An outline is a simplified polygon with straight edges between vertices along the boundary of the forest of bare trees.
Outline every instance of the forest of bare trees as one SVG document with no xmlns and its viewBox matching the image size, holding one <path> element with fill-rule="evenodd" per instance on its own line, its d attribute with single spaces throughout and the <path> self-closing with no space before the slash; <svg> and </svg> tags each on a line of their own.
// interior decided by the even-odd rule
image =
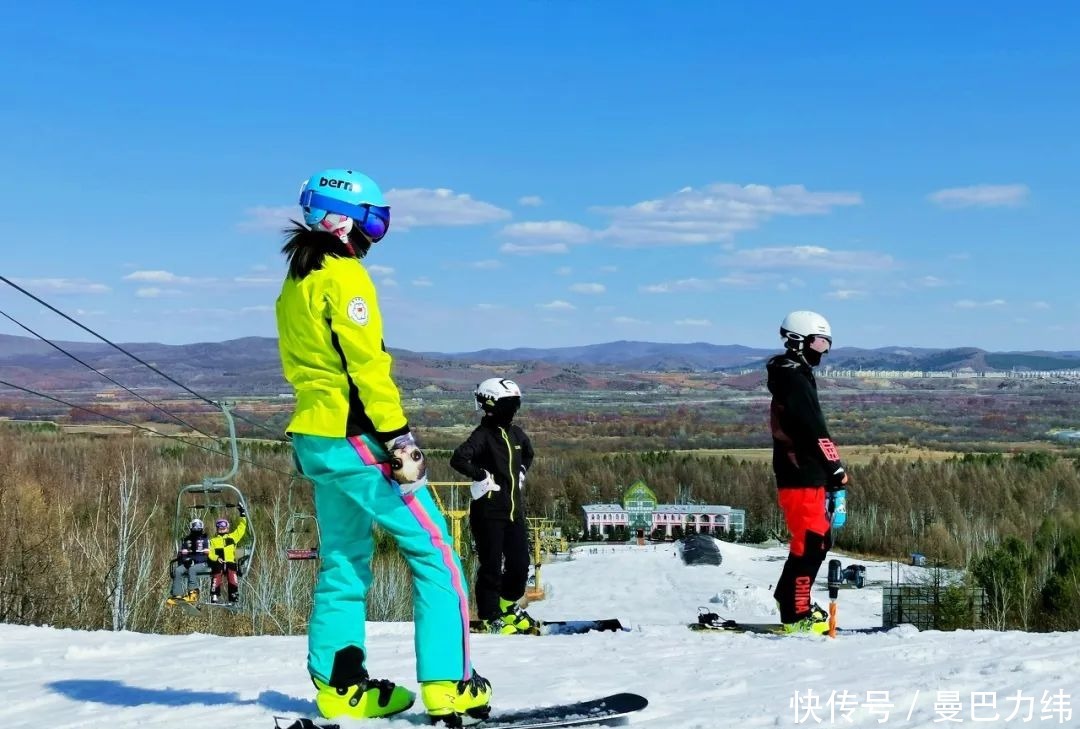
<svg viewBox="0 0 1080 729">
<path fill-rule="evenodd" d="M 316 562 L 287 562 L 284 555 L 291 463 L 286 444 L 246 445 L 242 456 L 259 465 L 243 464 L 234 482 L 246 493 L 258 538 L 258 550 L 245 583 L 245 609 L 237 614 L 210 611 L 194 620 L 163 604 L 168 591 L 168 561 L 173 557 L 175 500 L 178 487 L 227 470 L 228 459 L 199 449 L 151 437 L 73 435 L 5 427 L 0 432 L 0 621 L 76 628 L 168 632 L 197 630 L 235 634 L 287 634 L 305 631 Z M 1062 627 L 1068 620 L 1041 621 L 1032 616 L 1051 605 L 1056 614 L 1080 616 L 1080 472 L 1074 459 L 1044 454 L 1009 456 L 997 454 L 928 461 L 883 457 L 852 469 L 848 523 L 838 535 L 838 548 L 854 553 L 905 560 L 916 550 L 943 564 L 975 567 L 973 573 L 988 587 L 999 626 Z M 531 514 L 551 517 L 572 537 L 582 533 L 582 503 L 619 501 L 624 487 L 642 478 L 664 502 L 688 493 L 695 502 L 727 504 L 746 509 L 748 526 L 757 534 L 783 534 L 769 464 L 716 456 L 655 451 L 603 454 L 580 449 L 538 455 L 529 478 L 528 505 Z M 406 619 L 411 613 L 407 569 L 390 542 L 381 538 L 376 560 L 376 583 L 369 606 L 371 620 Z M 445 451 L 431 450 L 433 480 L 459 480 L 448 468 Z"/>
</svg>

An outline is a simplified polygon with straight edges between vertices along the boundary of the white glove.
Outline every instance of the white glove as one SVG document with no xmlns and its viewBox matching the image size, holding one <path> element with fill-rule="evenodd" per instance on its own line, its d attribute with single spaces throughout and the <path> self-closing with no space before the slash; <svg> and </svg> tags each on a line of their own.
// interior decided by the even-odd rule
<svg viewBox="0 0 1080 729">
<path fill-rule="evenodd" d="M 519 477 L 518 482 L 519 488 L 523 490 L 524 488 L 526 477 L 526 472 L 524 468 L 519 471 Z"/>
<path fill-rule="evenodd" d="M 481 480 L 473 482 L 470 489 L 473 501 L 479 499 L 489 492 L 494 491 L 500 491 L 500 486 L 494 480 L 491 474 L 485 470 L 485 478 Z"/>
</svg>

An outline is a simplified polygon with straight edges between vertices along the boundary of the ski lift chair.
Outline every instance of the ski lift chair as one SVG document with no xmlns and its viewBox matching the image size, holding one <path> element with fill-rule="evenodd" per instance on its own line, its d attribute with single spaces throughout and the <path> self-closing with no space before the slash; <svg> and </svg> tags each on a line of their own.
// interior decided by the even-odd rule
<svg viewBox="0 0 1080 729">
<path fill-rule="evenodd" d="M 242 505 L 246 513 L 247 525 L 246 534 L 236 547 L 238 594 L 243 595 L 244 577 L 249 570 L 256 551 L 257 541 L 256 531 L 251 509 L 242 492 L 235 486 L 227 482 L 237 474 L 239 463 L 238 448 L 234 421 L 227 404 L 220 403 L 228 427 L 230 452 L 232 462 L 230 471 L 221 477 L 205 477 L 201 483 L 182 486 L 177 497 L 174 527 L 177 554 L 191 519 L 198 518 L 205 524 L 212 524 L 216 519 L 224 517 L 230 508 L 238 515 L 237 505 Z M 210 603 L 209 598 L 210 590 L 200 588 L 200 605 L 235 609 L 238 605 L 226 603 Z M 209 581 L 210 571 L 209 566 L 196 573 L 201 585 Z M 230 522 L 236 521 L 230 515 Z"/>
<path fill-rule="evenodd" d="M 183 486 L 178 494 L 176 514 L 176 549 L 179 550 L 181 540 L 188 532 L 188 525 L 193 518 L 200 518 L 208 527 L 208 537 L 213 536 L 212 525 L 219 518 L 227 518 L 234 524 L 239 514 L 238 505 L 243 505 L 247 515 L 247 531 L 240 543 L 236 545 L 236 559 L 238 584 L 241 589 L 255 552 L 256 534 L 246 499 L 237 487 L 226 483 L 205 483 Z M 226 603 L 210 603 L 208 584 L 211 573 L 207 565 L 196 572 L 201 584 L 207 584 L 207 589 L 200 588 L 200 604 L 227 607 L 237 607 Z"/>
<path fill-rule="evenodd" d="M 300 481 L 306 481 L 305 477 L 295 474 L 288 485 L 288 506 L 289 514 L 285 527 L 285 558 L 290 561 L 311 561 L 319 559 L 319 548 L 321 544 L 321 535 L 318 521 L 315 515 L 299 509 L 295 504 L 299 497 L 294 493 Z"/>
</svg>

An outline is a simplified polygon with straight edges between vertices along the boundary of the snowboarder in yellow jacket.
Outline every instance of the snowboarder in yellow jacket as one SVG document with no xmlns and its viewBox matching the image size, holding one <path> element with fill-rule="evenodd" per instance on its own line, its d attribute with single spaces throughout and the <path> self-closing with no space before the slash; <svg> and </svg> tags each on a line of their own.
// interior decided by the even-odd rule
<svg viewBox="0 0 1080 729">
<path fill-rule="evenodd" d="M 275 307 L 283 372 L 295 390 L 296 407 L 288 428 L 300 470 L 312 481 L 321 537 L 321 565 L 309 623 L 308 668 L 317 689 L 316 703 L 324 717 L 384 717 L 409 709 L 416 694 L 389 681 L 372 679 L 366 668 L 365 638 L 366 596 L 372 579 L 373 527 L 376 523 L 394 538 L 413 575 L 416 669 L 423 701 L 431 720 L 459 725 L 487 717 L 492 686 L 472 669 L 469 646 L 469 602 L 460 561 L 452 547 L 444 519 L 427 488 L 426 464 L 401 407 L 400 393 L 391 376 L 391 357 L 383 344 L 383 321 L 373 282 L 360 260 L 387 232 L 391 214 L 375 181 L 351 169 L 329 169 L 313 175 L 303 186 L 300 201 L 305 224 L 297 223 L 284 247 L 289 269 Z"/>
</svg>

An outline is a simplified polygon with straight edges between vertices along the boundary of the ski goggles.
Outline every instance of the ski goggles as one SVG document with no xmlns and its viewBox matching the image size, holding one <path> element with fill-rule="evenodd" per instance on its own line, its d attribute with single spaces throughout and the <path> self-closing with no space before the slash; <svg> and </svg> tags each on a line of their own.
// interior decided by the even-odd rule
<svg viewBox="0 0 1080 729">
<path fill-rule="evenodd" d="M 832 341 L 830 337 L 823 335 L 811 335 L 806 342 L 806 346 L 818 353 L 825 354 L 829 352 L 831 348 Z"/>
<path fill-rule="evenodd" d="M 390 206 L 377 206 L 365 203 L 357 205 L 350 204 L 318 193 L 313 190 L 309 189 L 302 192 L 299 203 L 302 208 L 313 208 L 347 216 L 354 221 L 354 226 L 360 230 L 368 240 L 373 243 L 379 241 L 387 234 L 390 223 Z"/>
<path fill-rule="evenodd" d="M 365 212 L 362 218 L 354 218 L 354 225 L 358 227 L 366 238 L 373 243 L 382 239 L 388 232 L 390 221 L 390 210 L 388 206 L 380 206 L 362 205 Z"/>
</svg>

